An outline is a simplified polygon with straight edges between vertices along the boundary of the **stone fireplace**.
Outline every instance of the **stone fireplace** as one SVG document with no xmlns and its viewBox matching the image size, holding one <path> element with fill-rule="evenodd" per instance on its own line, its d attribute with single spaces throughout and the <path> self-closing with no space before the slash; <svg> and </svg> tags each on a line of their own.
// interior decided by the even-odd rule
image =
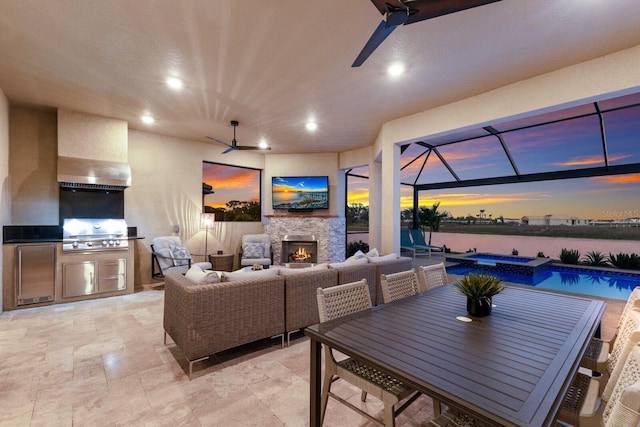
<svg viewBox="0 0 640 427">
<path fill-rule="evenodd" d="M 284 238 L 307 236 L 312 236 L 316 243 L 316 249 L 313 250 L 306 246 L 304 248 L 306 252 L 312 251 L 315 255 L 315 260 L 306 262 L 319 263 L 344 261 L 346 249 L 346 221 L 344 217 L 330 216 L 295 215 L 265 216 L 265 233 L 269 235 L 271 240 L 274 259 L 274 264 L 278 265 L 297 262 L 285 259 L 283 245 L 287 243 Z M 286 258 L 292 250 L 286 249 Z"/>
<path fill-rule="evenodd" d="M 281 242 L 281 263 L 317 263 L 317 254 L 318 242 L 314 235 L 285 235 Z"/>
</svg>

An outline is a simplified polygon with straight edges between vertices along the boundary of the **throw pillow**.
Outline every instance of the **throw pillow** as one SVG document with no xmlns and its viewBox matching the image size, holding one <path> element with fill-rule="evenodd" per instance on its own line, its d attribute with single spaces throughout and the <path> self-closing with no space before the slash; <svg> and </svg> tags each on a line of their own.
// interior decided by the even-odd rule
<svg viewBox="0 0 640 427">
<path fill-rule="evenodd" d="M 329 264 L 329 267 L 335 269 L 344 267 L 348 267 L 358 265 L 366 264 L 370 263 L 368 258 L 364 258 L 357 260 L 349 261 L 334 263 Z"/>
<path fill-rule="evenodd" d="M 358 250 L 358 251 L 351 256 L 352 257 L 347 258 L 346 262 L 358 260 L 366 257 L 366 255 L 360 250 Z"/>
<path fill-rule="evenodd" d="M 216 283 L 220 282 L 220 278 L 216 272 L 210 270 L 206 271 L 197 266 L 192 266 L 185 275 L 185 277 L 199 284 L 209 284 Z"/>
<path fill-rule="evenodd" d="M 157 259 L 161 269 L 165 269 L 171 267 L 175 265 L 175 260 L 174 262 L 172 254 L 170 249 L 165 247 L 166 248 L 160 248 L 155 251 L 158 255 L 156 258 Z"/>
<path fill-rule="evenodd" d="M 373 263 L 378 262 L 393 260 L 395 260 L 399 257 L 394 253 L 390 253 L 390 254 L 382 256 L 377 257 L 373 257 L 369 258 L 369 261 Z"/>
<path fill-rule="evenodd" d="M 379 253 L 377 249 L 376 248 L 372 248 L 366 255 L 368 257 L 378 257 L 379 255 Z"/>
<path fill-rule="evenodd" d="M 264 257 L 264 243 L 246 243 L 243 250 L 243 258 L 253 259 L 262 258 Z"/>
<path fill-rule="evenodd" d="M 175 245 L 177 246 L 171 246 L 170 248 L 172 256 L 174 259 L 174 265 L 177 266 L 188 265 L 190 260 L 191 260 L 191 256 L 188 250 L 183 246 Z"/>
<path fill-rule="evenodd" d="M 222 272 L 221 281 L 225 282 L 247 280 L 251 280 L 256 278 L 273 277 L 278 277 L 278 269 L 262 269 L 264 270 L 250 271 Z"/>
</svg>

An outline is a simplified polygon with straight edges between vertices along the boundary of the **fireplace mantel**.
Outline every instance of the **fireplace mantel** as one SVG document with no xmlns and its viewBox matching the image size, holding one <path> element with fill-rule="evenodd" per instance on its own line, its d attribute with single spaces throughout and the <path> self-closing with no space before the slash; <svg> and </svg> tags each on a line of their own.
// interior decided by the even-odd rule
<svg viewBox="0 0 640 427">
<path fill-rule="evenodd" d="M 283 237 L 287 235 L 312 235 L 316 236 L 318 243 L 317 263 L 344 261 L 346 249 L 346 219 L 343 217 L 323 215 L 297 215 L 266 215 L 264 225 L 265 231 L 270 237 L 274 259 L 274 264 L 282 264 L 281 255 Z"/>
</svg>

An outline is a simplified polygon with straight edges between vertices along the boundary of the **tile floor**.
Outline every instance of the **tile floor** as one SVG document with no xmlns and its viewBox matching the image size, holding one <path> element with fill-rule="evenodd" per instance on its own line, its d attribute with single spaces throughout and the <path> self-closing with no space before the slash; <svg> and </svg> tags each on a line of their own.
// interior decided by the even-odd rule
<svg viewBox="0 0 640 427">
<path fill-rule="evenodd" d="M 309 366 L 309 346 L 307 338 L 300 333 L 289 348 L 281 349 L 278 340 L 267 340 L 217 355 L 215 359 L 195 364 L 192 382 L 186 376 L 187 365 L 174 344 L 164 345 L 162 323 L 164 291 L 148 288 L 131 295 L 6 312 L 0 315 L 0 426 L 308 426 Z M 373 424 L 330 399 L 325 426 L 369 426 Z M 398 417 L 397 426 L 417 426 L 432 417 L 431 400 L 423 396 Z M 603 324 L 603 337 L 611 336 L 624 302 L 608 304 Z M 342 384 L 341 392 L 350 395 L 353 402 L 360 404 L 358 390 Z M 382 405 L 371 397 L 364 405 L 381 414 Z"/>
</svg>

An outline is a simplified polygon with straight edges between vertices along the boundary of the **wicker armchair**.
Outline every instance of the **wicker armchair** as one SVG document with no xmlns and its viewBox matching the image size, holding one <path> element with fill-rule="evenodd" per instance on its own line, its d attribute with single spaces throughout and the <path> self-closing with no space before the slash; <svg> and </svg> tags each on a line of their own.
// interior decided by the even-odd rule
<svg viewBox="0 0 640 427">
<path fill-rule="evenodd" d="M 446 269 L 444 263 L 436 264 L 418 267 L 418 279 L 422 291 L 433 289 L 445 285 L 449 283 Z"/>
<path fill-rule="evenodd" d="M 623 361 L 628 351 L 628 343 L 631 342 L 633 344 L 640 342 L 640 311 L 637 309 L 631 309 L 622 315 L 620 320 L 621 324 L 609 353 L 605 361 L 601 364 L 596 365 L 596 371 L 602 374 L 600 381 L 601 386 L 599 391 L 602 392 L 604 386 L 620 361 Z M 609 350 L 609 345 L 605 347 Z"/>
<path fill-rule="evenodd" d="M 591 392 L 583 397 L 582 403 L 577 407 L 573 416 L 567 420 L 566 407 L 561 408 L 560 421 L 579 427 L 594 427 L 598 426 L 615 427 L 637 427 L 640 423 L 640 348 L 639 344 L 633 344 L 625 361 L 618 365 L 607 384 L 607 389 L 611 389 L 611 393 L 598 399 L 593 391 L 598 389 L 598 381 L 594 379 L 588 379 L 588 388 Z M 426 427 L 480 427 L 485 425 L 458 411 L 451 411 L 437 417 L 426 425 Z"/>
<path fill-rule="evenodd" d="M 395 426 L 395 417 L 413 402 L 421 394 L 408 387 L 398 380 L 356 360 L 349 357 L 338 362 L 335 358 L 331 348 L 324 346 L 325 358 L 325 367 L 324 380 L 322 388 L 322 401 L 321 418 L 323 422 L 329 395 L 330 396 L 378 425 Z M 354 313 L 367 310 L 372 307 L 370 295 L 366 280 L 336 286 L 324 289 L 317 288 L 317 298 L 320 321 L 324 322 Z M 362 390 L 361 400 L 365 402 L 367 394 L 372 394 L 384 402 L 384 423 L 331 391 L 331 384 L 338 379 L 342 379 Z M 396 410 L 395 405 L 405 398 L 409 398 Z"/>
<path fill-rule="evenodd" d="M 396 300 L 404 298 L 409 296 L 418 294 L 420 292 L 420 288 L 415 270 L 411 270 L 389 274 L 381 274 L 381 286 L 383 298 L 383 302 L 387 304 Z"/>
<path fill-rule="evenodd" d="M 626 320 L 628 312 L 635 307 L 640 308 L 640 286 L 634 289 L 630 295 L 621 314 L 614 336 L 608 341 L 596 338 L 592 339 L 588 348 L 581 362 L 581 366 L 590 369 L 594 371 L 603 372 L 608 369 L 607 366 L 609 355 L 615 343 L 617 337 Z"/>
</svg>

